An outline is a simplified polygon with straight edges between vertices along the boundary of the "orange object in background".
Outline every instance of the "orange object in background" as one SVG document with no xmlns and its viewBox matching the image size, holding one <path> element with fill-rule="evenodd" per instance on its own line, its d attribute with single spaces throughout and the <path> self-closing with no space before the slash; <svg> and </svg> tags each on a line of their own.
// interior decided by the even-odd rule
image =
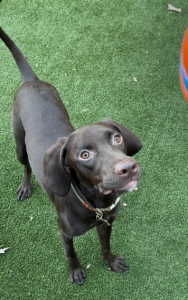
<svg viewBox="0 0 188 300">
<path fill-rule="evenodd" d="M 180 56 L 180 66 L 179 70 L 180 84 L 183 94 L 187 102 L 188 102 L 188 27 L 185 32 L 184 38 L 182 44 Z"/>
</svg>

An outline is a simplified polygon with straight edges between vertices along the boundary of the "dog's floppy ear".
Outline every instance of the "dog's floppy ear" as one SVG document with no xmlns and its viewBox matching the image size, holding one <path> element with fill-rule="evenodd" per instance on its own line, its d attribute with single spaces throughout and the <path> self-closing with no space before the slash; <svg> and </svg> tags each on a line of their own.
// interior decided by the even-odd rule
<svg viewBox="0 0 188 300">
<path fill-rule="evenodd" d="M 111 119 L 107 118 L 100 121 L 103 123 L 107 123 L 105 124 L 111 125 L 116 128 L 116 130 L 120 132 L 122 134 L 125 144 L 128 156 L 131 156 L 135 154 L 141 150 L 142 148 L 142 144 L 139 138 L 130 130 L 121 124 L 113 121 Z"/>
<path fill-rule="evenodd" d="M 70 189 L 71 180 L 69 175 L 64 166 L 65 161 L 66 157 L 67 147 L 67 139 L 69 138 L 59 138 L 56 144 L 49 148 L 45 154 L 43 162 L 43 186 L 47 193 L 49 192 L 57 195 L 63 197 L 67 195 Z"/>
</svg>

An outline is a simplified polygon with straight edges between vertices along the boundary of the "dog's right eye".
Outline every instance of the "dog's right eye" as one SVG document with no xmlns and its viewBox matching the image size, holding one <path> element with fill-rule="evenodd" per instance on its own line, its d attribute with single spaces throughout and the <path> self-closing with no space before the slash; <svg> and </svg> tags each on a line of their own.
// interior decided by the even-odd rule
<svg viewBox="0 0 188 300">
<path fill-rule="evenodd" d="M 114 142 L 117 143 L 121 143 L 122 142 L 122 138 L 119 134 L 115 134 L 114 137 Z"/>
<path fill-rule="evenodd" d="M 88 151 L 84 151 L 80 153 L 82 154 L 80 155 L 82 159 L 88 159 L 89 157 L 90 156 Z"/>
</svg>

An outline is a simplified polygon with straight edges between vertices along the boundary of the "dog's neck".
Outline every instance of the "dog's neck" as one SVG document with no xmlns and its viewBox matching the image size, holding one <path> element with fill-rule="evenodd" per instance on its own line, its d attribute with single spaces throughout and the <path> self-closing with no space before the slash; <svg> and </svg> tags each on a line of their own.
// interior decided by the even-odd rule
<svg viewBox="0 0 188 300">
<path fill-rule="evenodd" d="M 72 182 L 73 185 L 76 190 L 76 192 L 78 192 L 80 197 L 90 206 L 94 208 L 105 208 L 110 206 L 115 203 L 115 200 L 120 196 L 121 192 L 117 193 L 118 192 L 113 192 L 110 194 L 106 195 L 102 194 L 99 190 L 94 187 L 90 186 L 87 186 L 76 179 L 78 178 L 74 178 L 74 179 Z"/>
</svg>

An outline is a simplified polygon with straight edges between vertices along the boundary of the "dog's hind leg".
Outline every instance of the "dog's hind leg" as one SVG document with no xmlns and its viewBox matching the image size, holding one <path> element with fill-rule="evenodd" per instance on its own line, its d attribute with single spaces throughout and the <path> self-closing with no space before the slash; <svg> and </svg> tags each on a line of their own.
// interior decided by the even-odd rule
<svg viewBox="0 0 188 300">
<path fill-rule="evenodd" d="M 17 158 L 21 164 L 23 164 L 25 168 L 24 169 L 24 177 L 22 182 L 16 192 L 18 194 L 18 198 L 17 199 L 21 201 L 26 199 L 26 198 L 30 197 L 31 193 L 30 182 L 31 173 L 32 171 L 29 163 L 25 142 L 25 131 L 17 109 L 16 103 L 14 102 L 13 102 L 11 110 L 11 116 L 12 130 L 13 134 L 16 144 L 16 150 Z"/>
</svg>

